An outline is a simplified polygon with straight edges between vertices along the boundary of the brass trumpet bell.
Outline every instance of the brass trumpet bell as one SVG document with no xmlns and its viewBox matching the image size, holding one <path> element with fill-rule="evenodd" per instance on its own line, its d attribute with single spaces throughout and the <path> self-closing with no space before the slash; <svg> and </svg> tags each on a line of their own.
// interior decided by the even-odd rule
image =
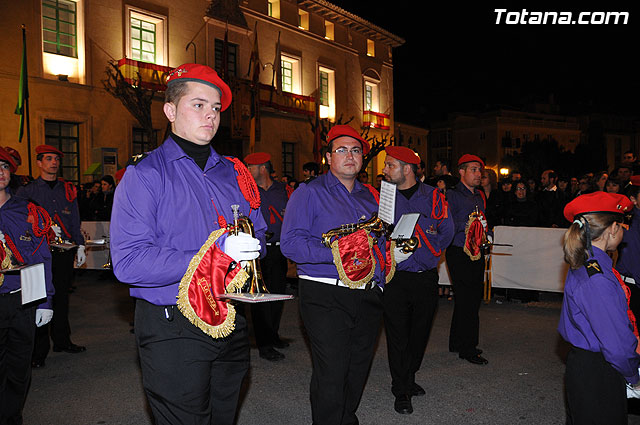
<svg viewBox="0 0 640 425">
<path fill-rule="evenodd" d="M 262 293 L 267 294 L 269 293 L 265 285 L 261 270 L 259 258 L 248 261 L 244 261 L 241 263 L 245 271 L 249 276 L 243 288 L 242 292 L 245 292 L 254 295 Z M 234 220 L 233 224 L 228 226 L 230 234 L 237 235 L 241 232 L 246 233 L 255 238 L 254 228 L 252 222 L 248 217 L 240 215 L 239 206 L 235 204 L 231 206 L 233 212 Z"/>
</svg>

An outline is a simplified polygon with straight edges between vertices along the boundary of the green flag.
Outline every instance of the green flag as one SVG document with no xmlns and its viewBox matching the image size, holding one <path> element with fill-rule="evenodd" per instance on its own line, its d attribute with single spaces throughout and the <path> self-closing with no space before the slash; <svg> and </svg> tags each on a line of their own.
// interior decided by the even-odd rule
<svg viewBox="0 0 640 425">
<path fill-rule="evenodd" d="M 24 27 L 23 29 L 23 47 L 19 87 L 18 100 L 17 105 L 15 110 L 15 114 L 20 115 L 19 134 L 18 139 L 21 143 L 24 132 L 25 112 L 25 104 L 29 96 L 28 91 L 27 59 L 26 50 L 26 35 Z"/>
</svg>

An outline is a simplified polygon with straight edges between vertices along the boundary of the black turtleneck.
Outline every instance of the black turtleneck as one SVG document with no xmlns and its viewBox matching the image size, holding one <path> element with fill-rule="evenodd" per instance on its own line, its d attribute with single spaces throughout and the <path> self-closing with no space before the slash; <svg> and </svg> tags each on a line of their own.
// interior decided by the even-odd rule
<svg viewBox="0 0 640 425">
<path fill-rule="evenodd" d="M 170 136 L 186 154 L 194 160 L 199 167 L 203 170 L 206 165 L 207 160 L 211 152 L 211 148 L 210 144 L 202 145 L 197 144 L 189 141 L 171 132 Z"/>
<path fill-rule="evenodd" d="M 419 182 L 415 182 L 417 183 L 407 189 L 401 190 L 397 190 L 408 200 L 409 200 L 413 194 L 417 191 L 419 186 Z"/>
</svg>

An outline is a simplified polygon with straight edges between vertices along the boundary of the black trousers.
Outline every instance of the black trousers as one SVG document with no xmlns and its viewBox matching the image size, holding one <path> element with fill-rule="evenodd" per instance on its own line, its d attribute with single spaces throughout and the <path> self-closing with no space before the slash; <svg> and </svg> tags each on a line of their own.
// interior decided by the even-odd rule
<svg viewBox="0 0 640 425">
<path fill-rule="evenodd" d="M 627 401 L 624 377 L 611 366 L 604 358 L 601 353 L 590 352 L 573 346 L 567 357 L 565 381 L 568 407 L 567 418 L 567 423 L 571 425 L 618 425 L 627 424 Z"/>
<path fill-rule="evenodd" d="M 157 425 L 233 425 L 242 381 L 249 368 L 249 348 L 246 321 L 242 315 L 236 315 L 236 327 L 232 334 L 223 339 L 214 339 L 192 324 L 181 314 L 176 306 L 157 306 L 139 298 L 136 303 L 135 329 L 143 380 L 143 386 Z"/>
<path fill-rule="evenodd" d="M 256 343 L 259 349 L 263 349 L 271 347 L 280 339 L 278 335 L 284 303 L 283 301 L 258 303 L 251 305 L 252 321 L 255 335 Z M 266 257 L 261 260 L 261 268 L 266 287 L 270 293 L 277 293 L 281 294 L 285 293 L 286 287 L 287 259 L 282 255 L 279 246 L 272 245 L 267 247 Z"/>
<path fill-rule="evenodd" d="M 35 307 L 23 307 L 21 301 L 21 293 L 0 295 L 0 425 L 17 425 L 22 424 L 22 412 L 31 378 L 31 355 L 33 348 L 35 332 Z"/>
<path fill-rule="evenodd" d="M 384 317 L 389 365 L 392 379 L 392 393 L 396 396 L 409 393 L 415 381 L 415 375 L 421 365 L 431 329 L 438 302 L 438 277 L 437 268 L 420 273 L 401 271 L 396 271 L 392 280 L 386 285 L 383 297 L 384 303 Z"/>
<path fill-rule="evenodd" d="M 373 357 L 375 346 L 383 311 L 382 292 L 377 286 L 369 290 L 350 289 L 299 278 L 299 294 L 301 314 L 311 345 L 313 367 L 310 388 L 313 425 L 355 425 L 359 423 L 356 415 Z"/>
<path fill-rule="evenodd" d="M 70 335 L 69 312 L 69 289 L 72 284 L 74 276 L 74 263 L 77 250 L 73 249 L 68 251 L 52 251 L 52 279 L 55 291 L 53 298 L 53 306 L 54 314 L 50 323 L 37 329 L 33 356 L 33 360 L 39 362 L 44 361 L 48 354 L 50 347 L 49 334 L 54 346 L 59 347 L 68 347 L 71 343 Z"/>
<path fill-rule="evenodd" d="M 484 273 L 484 257 L 473 262 L 464 252 L 462 247 L 449 246 L 446 251 L 446 258 L 454 294 L 454 308 L 450 331 L 449 344 L 450 351 L 458 351 L 464 357 L 475 355 L 475 351 L 479 341 L 479 310 L 482 298 Z"/>
</svg>

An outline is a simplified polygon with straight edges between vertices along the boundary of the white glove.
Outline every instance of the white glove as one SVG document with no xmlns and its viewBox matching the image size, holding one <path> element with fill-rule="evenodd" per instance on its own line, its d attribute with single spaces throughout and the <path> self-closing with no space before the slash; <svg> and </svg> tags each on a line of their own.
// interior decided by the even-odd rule
<svg viewBox="0 0 640 425">
<path fill-rule="evenodd" d="M 6 242 L 5 239 L 4 235 L 2 231 L 0 231 L 0 241 L 1 243 L 5 243 Z"/>
<path fill-rule="evenodd" d="M 76 262 L 78 267 L 81 267 L 86 261 L 85 245 L 79 245 L 78 248 L 76 256 Z"/>
<path fill-rule="evenodd" d="M 35 320 L 36 326 L 39 327 L 43 326 L 49 323 L 51 320 L 53 316 L 53 310 L 49 309 L 36 309 Z"/>
<path fill-rule="evenodd" d="M 408 259 L 413 253 L 414 252 L 411 252 L 407 253 L 403 252 L 401 247 L 395 247 L 394 250 L 394 255 L 396 263 L 399 263 L 404 261 Z"/>
<path fill-rule="evenodd" d="M 489 235 L 485 236 L 487 237 L 487 241 L 490 243 L 493 243 L 493 236 Z"/>
<path fill-rule="evenodd" d="M 60 238 L 62 234 L 62 230 L 61 230 L 60 226 L 54 224 L 54 225 L 51 226 L 51 228 L 55 234 L 56 238 Z"/>
<path fill-rule="evenodd" d="M 485 231 L 488 229 L 488 224 L 486 219 L 485 218 L 481 218 L 479 219 Z"/>
<path fill-rule="evenodd" d="M 259 257 L 261 248 L 259 240 L 250 236 L 248 233 L 240 233 L 237 235 L 231 235 L 226 238 L 224 249 L 224 252 L 237 262 L 242 261 L 254 260 Z"/>
</svg>

